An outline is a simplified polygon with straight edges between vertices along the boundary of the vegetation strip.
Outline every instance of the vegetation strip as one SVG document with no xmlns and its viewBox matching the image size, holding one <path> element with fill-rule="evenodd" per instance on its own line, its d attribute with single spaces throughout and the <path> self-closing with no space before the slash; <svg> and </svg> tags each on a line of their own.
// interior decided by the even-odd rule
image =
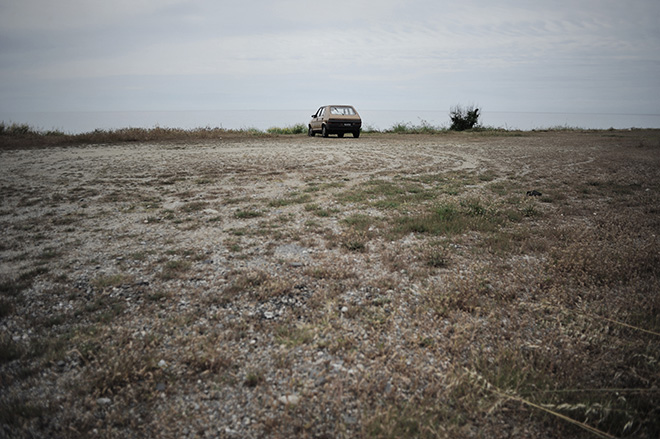
<svg viewBox="0 0 660 439">
<path fill-rule="evenodd" d="M 503 398 L 519 402 L 549 414 L 569 423 L 577 426 L 599 437 L 607 439 L 617 439 L 616 437 L 609 434 L 587 424 L 574 419 L 570 417 L 538 404 L 532 402 L 520 396 L 503 391 L 490 383 L 483 377 L 474 371 L 468 369 L 464 369 L 467 373 L 483 386 L 483 388 Z"/>
</svg>

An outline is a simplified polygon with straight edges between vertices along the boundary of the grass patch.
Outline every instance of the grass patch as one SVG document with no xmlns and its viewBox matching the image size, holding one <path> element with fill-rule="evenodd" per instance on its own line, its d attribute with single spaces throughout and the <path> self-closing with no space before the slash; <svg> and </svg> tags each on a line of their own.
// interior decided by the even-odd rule
<svg viewBox="0 0 660 439">
<path fill-rule="evenodd" d="M 0 334 L 0 364 L 10 362 L 19 359 L 25 353 L 25 349 L 19 344 L 14 341 L 6 334 Z"/>
<path fill-rule="evenodd" d="M 263 216 L 263 212 L 256 210 L 252 209 L 246 210 L 239 209 L 234 213 L 234 217 L 238 219 L 250 219 L 257 218 Z"/>
<path fill-rule="evenodd" d="M 267 129 L 267 134 L 286 135 L 293 135 L 307 133 L 307 126 L 304 124 L 295 124 L 295 125 L 284 127 L 283 128 L 277 127 L 272 127 Z"/>
<path fill-rule="evenodd" d="M 128 276 L 121 274 L 113 274 L 111 275 L 101 275 L 94 279 L 91 283 L 94 288 L 102 291 L 104 290 L 118 287 L 127 282 L 130 282 L 130 278 Z"/>
<path fill-rule="evenodd" d="M 55 130 L 45 131 L 38 130 L 25 124 L 6 124 L 0 121 L 0 147 L 9 148 L 22 148 L 45 147 L 63 145 L 77 145 L 104 144 L 163 141 L 176 142 L 196 140 L 217 140 L 229 137 L 245 137 L 256 136 L 263 137 L 271 134 L 251 127 L 239 129 L 226 129 L 219 127 L 201 127 L 189 129 L 157 127 L 151 128 L 124 128 L 112 130 L 97 129 L 93 131 L 79 134 L 70 134 Z"/>
<path fill-rule="evenodd" d="M 505 217 L 496 209 L 478 200 L 463 200 L 459 205 L 448 203 L 437 205 L 426 211 L 400 216 L 396 219 L 394 229 L 395 233 L 402 235 L 410 233 L 415 233 L 435 235 L 459 235 L 468 231 L 487 232 L 496 232 L 504 222 Z"/>
<path fill-rule="evenodd" d="M 0 424 L 8 426 L 11 428 L 18 428 L 26 421 L 33 419 L 42 418 L 50 412 L 47 407 L 20 400 L 21 399 L 13 399 L 8 401 L 0 401 Z"/>
<path fill-rule="evenodd" d="M 170 260 L 165 263 L 159 276 L 161 279 L 166 280 L 178 279 L 184 277 L 188 271 L 190 271 L 192 264 L 190 261 L 184 260 Z"/>
<path fill-rule="evenodd" d="M 250 290 L 255 290 L 266 282 L 269 277 L 264 271 L 249 271 L 247 272 L 237 274 L 233 282 L 224 289 L 223 293 L 227 298 L 244 292 Z"/>
<path fill-rule="evenodd" d="M 291 348 L 311 343 L 314 338 L 314 332 L 312 327 L 304 326 L 281 325 L 276 331 L 276 339 L 278 343 L 287 347 Z"/>
<path fill-rule="evenodd" d="M 399 234 L 418 233 L 426 233 L 434 235 L 449 235 L 462 233 L 469 229 L 464 215 L 460 214 L 456 206 L 451 204 L 445 204 L 436 207 L 429 212 L 400 216 L 396 221 L 396 225 L 395 229 Z"/>
<path fill-rule="evenodd" d="M 433 247 L 428 249 L 423 253 L 423 257 L 426 263 L 429 267 L 436 268 L 446 268 L 449 264 L 450 259 L 446 251 L 441 248 Z"/>
<path fill-rule="evenodd" d="M 313 213 L 316 217 L 325 218 L 338 214 L 341 210 L 334 208 L 324 208 L 316 204 L 312 203 L 305 205 L 305 211 Z"/>
<path fill-rule="evenodd" d="M 14 310 L 14 305 L 8 300 L 3 297 L 0 297 L 0 319 L 1 319 L 12 314 Z"/>
<path fill-rule="evenodd" d="M 356 230 L 363 231 L 367 231 L 371 227 L 375 220 L 371 216 L 359 213 L 357 213 L 347 217 L 342 220 L 342 222 L 351 228 Z"/>
<path fill-rule="evenodd" d="M 193 201 L 195 202 L 191 202 L 187 203 L 180 208 L 180 210 L 186 213 L 195 213 L 201 211 L 205 209 L 209 206 L 209 203 L 204 201 Z"/>
<path fill-rule="evenodd" d="M 352 229 L 342 234 L 340 238 L 341 246 L 345 249 L 351 252 L 357 252 L 361 253 L 367 251 L 367 244 L 369 240 L 369 235 L 365 231 Z"/>
<path fill-rule="evenodd" d="M 158 381 L 166 381 L 166 372 L 158 365 L 158 361 L 155 356 L 154 348 L 149 339 L 137 339 L 122 332 L 113 340 L 105 340 L 105 346 L 97 350 L 96 354 L 90 361 L 94 367 L 91 378 L 87 384 L 89 392 L 93 392 L 98 395 L 109 396 L 120 394 L 127 389 L 133 388 L 143 393 L 142 401 L 147 402 L 153 393 L 153 388 Z M 98 336 L 105 338 L 107 334 L 103 333 Z"/>
<path fill-rule="evenodd" d="M 406 134 L 437 134 L 449 132 L 447 128 L 443 127 L 434 126 L 428 122 L 424 120 L 420 120 L 420 123 L 416 125 L 410 122 L 400 122 L 396 123 L 391 127 L 383 132 L 385 133 Z"/>
<path fill-rule="evenodd" d="M 244 378 L 243 385 L 246 387 L 252 388 L 257 386 L 263 382 L 264 381 L 264 377 L 262 372 L 258 371 L 251 371 L 246 374 L 245 380 Z"/>
<path fill-rule="evenodd" d="M 10 297 L 16 297 L 22 292 L 30 286 L 32 276 L 23 274 L 19 279 L 6 279 L 0 282 L 0 294 Z"/>
<path fill-rule="evenodd" d="M 307 194 L 299 194 L 295 193 L 289 195 L 285 198 L 278 199 L 269 201 L 268 206 L 275 208 L 278 208 L 298 204 L 302 204 L 310 202 L 312 199 L 311 195 Z"/>
<path fill-rule="evenodd" d="M 364 183 L 339 195 L 337 200 L 343 203 L 352 203 L 367 204 L 374 207 L 388 209 L 390 208 L 395 209 L 408 204 L 413 204 L 434 198 L 435 193 L 426 189 L 417 183 L 409 181 L 388 181 L 375 179 Z"/>
<path fill-rule="evenodd" d="M 74 312 L 75 316 L 83 317 L 87 314 L 93 315 L 92 321 L 105 324 L 109 323 L 122 314 L 126 307 L 125 303 L 117 298 L 113 298 L 106 294 L 104 294 L 85 304 Z"/>
</svg>

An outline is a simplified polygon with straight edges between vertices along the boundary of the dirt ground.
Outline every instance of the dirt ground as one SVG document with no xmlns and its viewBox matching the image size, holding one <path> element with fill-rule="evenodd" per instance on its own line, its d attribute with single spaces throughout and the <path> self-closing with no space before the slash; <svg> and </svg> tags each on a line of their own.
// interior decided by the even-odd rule
<svg viewBox="0 0 660 439">
<path fill-rule="evenodd" d="M 0 436 L 13 437 L 568 437 L 657 437 L 660 430 L 660 241 L 660 130 L 417 134 L 411 135 L 376 134 L 342 138 L 231 135 L 210 140 L 0 150 L 0 282 Z"/>
</svg>

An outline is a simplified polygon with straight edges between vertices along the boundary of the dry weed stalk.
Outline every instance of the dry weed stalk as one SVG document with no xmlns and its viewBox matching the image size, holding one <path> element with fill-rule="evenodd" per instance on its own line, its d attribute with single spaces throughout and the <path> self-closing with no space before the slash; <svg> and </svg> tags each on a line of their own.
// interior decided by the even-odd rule
<svg viewBox="0 0 660 439">
<path fill-rule="evenodd" d="M 540 405 L 530 401 L 510 391 L 505 391 L 493 385 L 481 375 L 472 370 L 464 369 L 465 373 L 481 387 L 486 390 L 504 399 L 515 401 L 544 412 L 585 430 L 601 438 L 608 439 L 616 439 L 616 437 L 609 434 L 587 424 L 579 421 L 556 411 L 544 405 Z"/>
</svg>

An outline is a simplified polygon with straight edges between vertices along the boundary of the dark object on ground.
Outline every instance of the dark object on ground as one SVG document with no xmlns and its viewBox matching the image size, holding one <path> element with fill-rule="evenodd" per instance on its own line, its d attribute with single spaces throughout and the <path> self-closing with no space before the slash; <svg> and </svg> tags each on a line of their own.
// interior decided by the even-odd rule
<svg viewBox="0 0 660 439">
<path fill-rule="evenodd" d="M 478 121 L 480 114 L 480 109 L 473 106 L 464 107 L 457 105 L 450 109 L 450 118 L 452 122 L 449 130 L 462 131 L 474 128 L 478 125 Z"/>
<path fill-rule="evenodd" d="M 531 190 L 533 191 L 527 191 L 527 196 L 540 196 L 543 195 L 539 192 L 535 190 Z"/>
</svg>

